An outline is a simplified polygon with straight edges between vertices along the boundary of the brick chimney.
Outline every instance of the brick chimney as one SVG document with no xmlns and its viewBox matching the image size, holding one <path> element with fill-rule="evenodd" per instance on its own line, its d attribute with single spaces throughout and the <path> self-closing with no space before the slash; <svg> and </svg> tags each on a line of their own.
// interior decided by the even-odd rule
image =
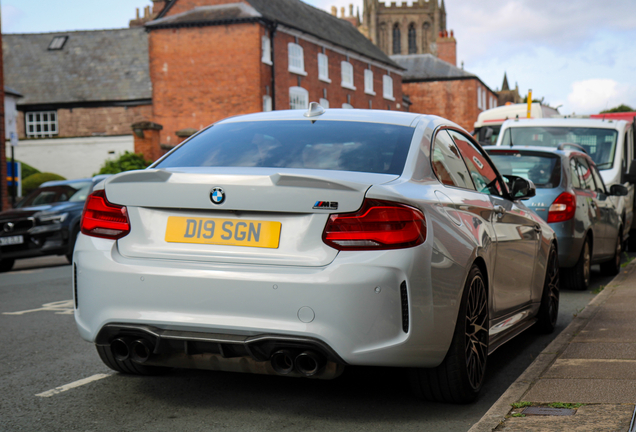
<svg viewBox="0 0 636 432">
<path fill-rule="evenodd" d="M 438 58 L 451 64 L 456 66 L 456 40 L 454 36 L 453 30 L 451 30 L 449 35 L 448 31 L 440 31 L 437 40 L 437 53 Z"/>
<path fill-rule="evenodd" d="M 139 8 L 136 9 L 136 18 L 129 21 L 129 27 L 139 27 L 144 26 L 144 24 L 155 19 L 159 14 L 165 7 L 170 0 L 153 0 L 153 6 L 148 6 L 144 7 L 143 12 L 143 16 L 141 16 Z"/>
</svg>

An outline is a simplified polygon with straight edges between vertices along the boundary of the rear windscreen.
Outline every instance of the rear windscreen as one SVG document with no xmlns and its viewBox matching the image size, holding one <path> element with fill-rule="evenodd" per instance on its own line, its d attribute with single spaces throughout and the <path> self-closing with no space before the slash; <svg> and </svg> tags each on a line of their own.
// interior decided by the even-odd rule
<svg viewBox="0 0 636 432">
<path fill-rule="evenodd" d="M 561 183 L 561 164 L 560 157 L 535 155 L 518 153 L 503 153 L 493 152 L 489 154 L 491 159 L 502 175 L 513 175 L 525 178 L 531 180 L 537 188 L 555 188 Z"/>
<path fill-rule="evenodd" d="M 616 148 L 617 134 L 616 130 L 601 128 L 569 127 L 560 126 L 553 127 L 513 127 L 505 130 L 501 146 L 530 146 L 557 147 L 563 143 L 572 143 L 581 146 L 593 160 L 599 170 L 610 169 L 613 165 L 614 155 Z M 564 149 L 578 150 L 574 147 L 566 147 Z"/>
<path fill-rule="evenodd" d="M 415 128 L 387 124 L 335 121 L 302 121 L 269 121 L 226 123 L 215 125 L 194 137 L 157 164 L 154 168 L 205 167 L 253 167 L 317 169 L 351 171 L 401 175 Z"/>
</svg>

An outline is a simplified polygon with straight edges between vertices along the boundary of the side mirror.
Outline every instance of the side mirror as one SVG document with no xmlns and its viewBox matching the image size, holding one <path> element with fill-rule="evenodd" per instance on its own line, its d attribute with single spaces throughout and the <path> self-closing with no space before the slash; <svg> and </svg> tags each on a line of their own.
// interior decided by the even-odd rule
<svg viewBox="0 0 636 432">
<path fill-rule="evenodd" d="M 536 187 L 532 181 L 518 176 L 508 175 L 504 175 L 509 180 L 508 183 L 511 197 L 515 200 L 522 199 L 528 199 L 536 195 Z"/>
<path fill-rule="evenodd" d="M 628 194 L 628 188 L 621 184 L 615 184 L 610 187 L 609 195 L 614 196 L 627 196 Z"/>
<path fill-rule="evenodd" d="M 636 184 L 636 159 L 635 159 L 631 161 L 630 167 L 627 173 L 625 173 L 624 178 L 623 176 L 624 181 L 629 183 Z"/>
<path fill-rule="evenodd" d="M 494 132 L 492 128 L 488 127 L 485 128 L 484 139 L 486 141 L 490 141 Z"/>
</svg>

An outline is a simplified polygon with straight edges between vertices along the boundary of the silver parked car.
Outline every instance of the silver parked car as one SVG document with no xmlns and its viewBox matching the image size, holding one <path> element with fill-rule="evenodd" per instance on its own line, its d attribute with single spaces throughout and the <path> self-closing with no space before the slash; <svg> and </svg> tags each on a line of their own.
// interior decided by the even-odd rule
<svg viewBox="0 0 636 432">
<path fill-rule="evenodd" d="M 154 374 L 176 367 L 249 372 L 330 379 L 338 376 L 346 365 L 408 367 L 415 394 L 434 400 L 463 403 L 474 399 L 482 386 L 488 354 L 532 325 L 545 333 L 554 330 L 559 304 L 557 242 L 551 227 L 519 201 L 534 194 L 534 184 L 519 177 L 502 178 L 480 146 L 460 127 L 439 117 L 387 111 L 327 110 L 312 102 L 309 110 L 262 113 L 226 119 L 195 135 L 147 169 L 112 176 L 88 197 L 74 256 L 75 319 L 82 338 L 93 343 L 105 364 L 119 373 Z"/>
</svg>

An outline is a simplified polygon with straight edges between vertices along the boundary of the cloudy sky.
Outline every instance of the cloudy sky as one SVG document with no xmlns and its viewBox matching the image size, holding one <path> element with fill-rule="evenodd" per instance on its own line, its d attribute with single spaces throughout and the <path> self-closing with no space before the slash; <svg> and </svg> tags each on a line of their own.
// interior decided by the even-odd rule
<svg viewBox="0 0 636 432">
<path fill-rule="evenodd" d="M 512 87 L 517 82 L 522 95 L 532 88 L 534 97 L 544 97 L 546 102 L 553 106 L 561 105 L 560 112 L 566 114 L 589 114 L 624 103 L 636 109 L 636 0 L 579 0 L 575 1 L 533 0 L 445 0 L 447 9 L 447 27 L 454 30 L 458 44 L 458 64 L 463 61 L 466 70 L 476 74 L 494 90 L 500 87 L 505 71 Z M 106 3 L 92 0 L 65 0 L 59 3 L 48 0 L 0 0 L 2 5 L 2 31 L 6 33 L 38 32 L 125 27 L 137 8 L 151 4 L 150 0 L 110 0 Z M 362 0 L 305 0 L 310 4 L 326 10 L 335 5 L 339 8 L 352 3 L 362 11 Z"/>
</svg>

